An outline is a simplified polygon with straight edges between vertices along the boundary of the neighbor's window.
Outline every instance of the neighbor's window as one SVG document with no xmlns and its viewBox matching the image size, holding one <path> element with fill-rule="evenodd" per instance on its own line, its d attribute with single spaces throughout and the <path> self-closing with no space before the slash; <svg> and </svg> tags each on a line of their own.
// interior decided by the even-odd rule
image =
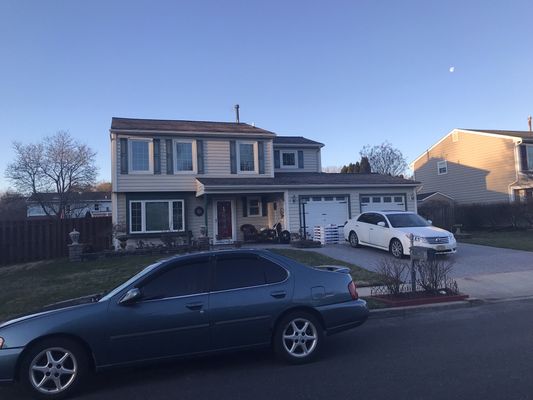
<svg viewBox="0 0 533 400">
<path fill-rule="evenodd" d="M 184 231 L 184 200 L 163 200 L 161 201 L 130 201 L 130 233 L 145 233 L 171 231 Z"/>
<path fill-rule="evenodd" d="M 261 203 L 260 198 L 256 197 L 253 197 L 248 199 L 248 216 L 261 216 Z"/>
<path fill-rule="evenodd" d="M 238 147 L 239 151 L 239 155 L 238 162 L 240 172 L 255 172 L 255 160 L 254 143 L 244 143 L 240 142 Z"/>
<path fill-rule="evenodd" d="M 440 161 L 437 163 L 438 175 L 448 174 L 447 173 L 447 162 L 445 159 L 444 161 Z"/>
<path fill-rule="evenodd" d="M 175 141 L 176 167 L 176 172 L 190 172 L 194 171 L 193 154 L 193 141 Z"/>
<path fill-rule="evenodd" d="M 296 167 L 296 151 L 281 151 L 281 166 L 284 167 Z"/>
<path fill-rule="evenodd" d="M 150 173 L 152 168 L 151 157 L 150 158 L 151 146 L 151 140 L 129 139 L 129 163 L 130 171 L 134 173 Z"/>
<path fill-rule="evenodd" d="M 528 170 L 531 171 L 533 170 L 533 146 L 529 146 L 531 145 L 527 146 L 526 145 L 527 151 L 527 162 Z"/>
</svg>

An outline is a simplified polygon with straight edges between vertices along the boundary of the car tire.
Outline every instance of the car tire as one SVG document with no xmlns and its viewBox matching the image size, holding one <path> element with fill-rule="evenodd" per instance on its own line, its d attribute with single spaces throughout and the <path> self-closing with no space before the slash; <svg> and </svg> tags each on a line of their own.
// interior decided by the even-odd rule
<svg viewBox="0 0 533 400">
<path fill-rule="evenodd" d="M 359 244 L 358 237 L 355 231 L 351 231 L 349 235 L 349 242 L 351 246 L 355 248 L 359 247 Z"/>
<path fill-rule="evenodd" d="M 20 367 L 20 380 L 25 389 L 35 398 L 59 400 L 70 396 L 79 389 L 87 377 L 89 370 L 89 360 L 85 349 L 75 341 L 67 338 L 47 338 L 32 345 L 23 357 Z"/>
<path fill-rule="evenodd" d="M 400 259 L 404 256 L 404 251 L 403 246 L 400 240 L 399 240 L 395 238 L 391 240 L 390 245 L 390 252 L 393 256 L 394 257 Z"/>
<path fill-rule="evenodd" d="M 273 342 L 274 351 L 279 358 L 286 362 L 293 364 L 301 364 L 313 361 L 318 355 L 324 339 L 323 327 L 316 317 L 308 312 L 300 311 L 290 313 L 280 320 L 274 333 Z"/>
</svg>

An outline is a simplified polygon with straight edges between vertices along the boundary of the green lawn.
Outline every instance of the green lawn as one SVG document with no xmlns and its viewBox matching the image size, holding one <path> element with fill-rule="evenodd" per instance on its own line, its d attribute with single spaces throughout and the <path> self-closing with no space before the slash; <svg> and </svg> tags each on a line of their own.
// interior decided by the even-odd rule
<svg viewBox="0 0 533 400">
<path fill-rule="evenodd" d="M 533 251 L 533 231 L 529 230 L 521 230 L 519 231 L 496 231 L 492 232 L 486 231 L 482 231 L 468 232 L 472 234 L 472 238 L 466 239 L 461 239 L 458 241 L 465 243 L 476 244 L 497 247 L 507 248 L 520 250 Z"/>
<path fill-rule="evenodd" d="M 71 263 L 65 259 L 61 259 L 3 267 L 0 267 L 0 322 L 16 315 L 37 311 L 44 305 L 64 300 L 109 290 L 123 282 L 146 266 L 163 257 L 159 255 L 151 256 L 128 256 L 76 263 Z M 377 275 L 354 265 L 343 262 L 310 251 L 274 249 L 276 252 L 310 265 L 336 264 L 351 267 L 353 279 L 361 285 L 377 283 Z"/>
</svg>

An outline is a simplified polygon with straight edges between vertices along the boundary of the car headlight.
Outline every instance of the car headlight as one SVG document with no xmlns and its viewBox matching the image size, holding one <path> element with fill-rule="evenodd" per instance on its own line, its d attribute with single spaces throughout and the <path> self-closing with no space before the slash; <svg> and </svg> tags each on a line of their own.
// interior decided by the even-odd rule
<svg viewBox="0 0 533 400">
<path fill-rule="evenodd" d="M 414 236 L 414 240 L 415 242 L 424 243 L 428 243 L 427 238 L 418 236 Z"/>
</svg>

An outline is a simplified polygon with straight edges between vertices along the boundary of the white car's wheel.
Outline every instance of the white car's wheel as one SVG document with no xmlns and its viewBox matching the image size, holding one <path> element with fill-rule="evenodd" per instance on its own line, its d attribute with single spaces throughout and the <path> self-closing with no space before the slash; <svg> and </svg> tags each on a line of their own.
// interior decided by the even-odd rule
<svg viewBox="0 0 533 400">
<path fill-rule="evenodd" d="M 354 248 L 359 246 L 359 243 L 357 234 L 353 231 L 351 231 L 349 235 L 349 242 L 352 247 L 354 247 Z"/>
<path fill-rule="evenodd" d="M 396 258 L 402 258 L 404 254 L 403 246 L 401 242 L 397 239 L 396 238 L 391 240 L 390 245 L 390 251 L 392 255 Z"/>
</svg>

